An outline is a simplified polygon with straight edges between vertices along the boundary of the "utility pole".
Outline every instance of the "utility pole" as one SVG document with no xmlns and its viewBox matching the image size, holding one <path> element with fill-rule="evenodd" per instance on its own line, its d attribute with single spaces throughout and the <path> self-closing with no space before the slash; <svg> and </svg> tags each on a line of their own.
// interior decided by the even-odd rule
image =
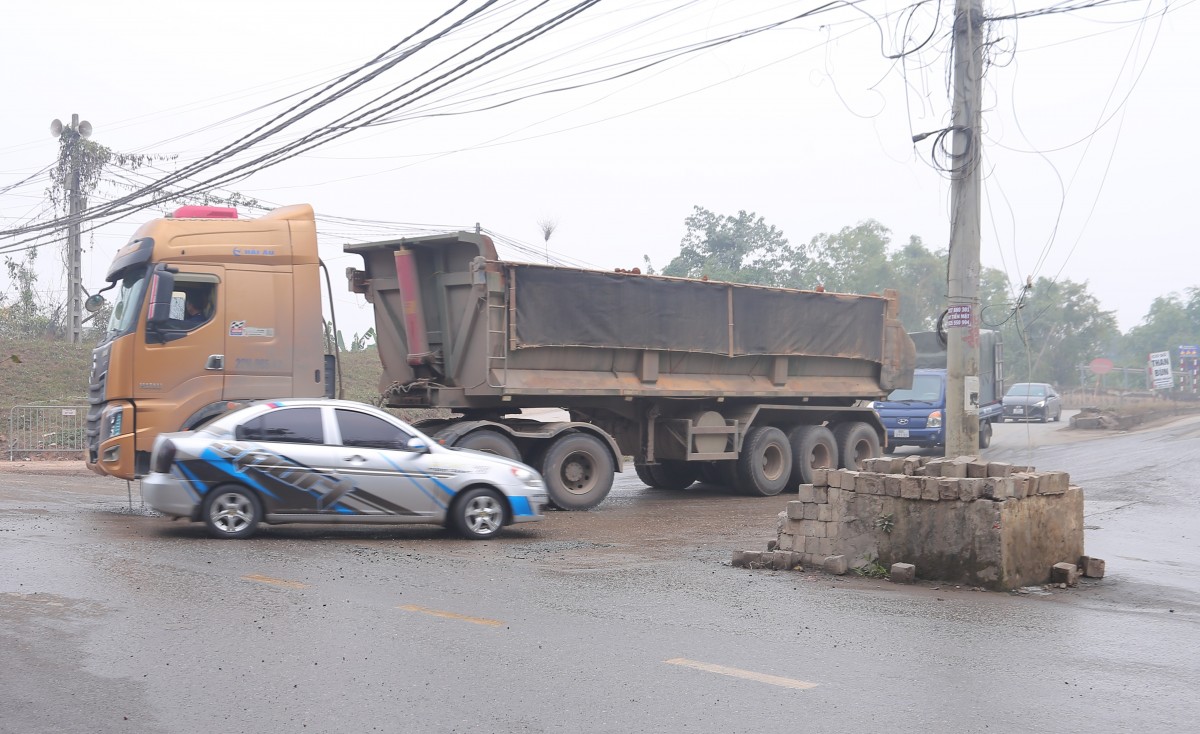
<svg viewBox="0 0 1200 734">
<path fill-rule="evenodd" d="M 82 289 L 80 223 L 80 214 L 86 207 L 80 186 L 80 141 L 91 136 L 92 125 L 86 121 L 80 122 L 78 114 L 73 114 L 70 127 L 66 129 L 58 119 L 51 122 L 51 134 L 57 138 L 66 134 L 66 152 L 68 159 L 69 213 L 67 251 L 68 284 L 67 335 L 71 343 L 80 343 L 82 339 Z"/>
<path fill-rule="evenodd" d="M 952 174 L 952 214 L 948 280 L 949 311 L 945 323 L 947 330 L 947 384 L 945 438 L 945 456 L 950 457 L 979 454 L 978 407 L 979 381 L 980 173 L 982 154 L 981 116 L 982 38 L 983 13 L 980 0 L 956 0 L 953 37 L 953 74 L 954 80 Z"/>
</svg>

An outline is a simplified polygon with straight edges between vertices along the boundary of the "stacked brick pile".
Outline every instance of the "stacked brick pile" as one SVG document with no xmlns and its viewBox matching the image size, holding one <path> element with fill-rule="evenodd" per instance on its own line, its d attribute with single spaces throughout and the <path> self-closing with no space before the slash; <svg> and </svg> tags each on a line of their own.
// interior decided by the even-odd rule
<svg viewBox="0 0 1200 734">
<path fill-rule="evenodd" d="M 905 457 L 866 460 L 862 471 L 816 470 L 813 484 L 800 485 L 799 496 L 778 516 L 776 541 L 767 553 L 742 552 L 733 558 L 736 565 L 782 568 L 831 565 L 836 573 L 839 555 L 850 568 L 873 563 L 915 563 L 922 577 L 996 588 L 1043 582 L 1055 563 L 1083 555 L 1082 490 L 1070 484 L 1068 474 L 964 457 L 956 459 Z"/>
</svg>

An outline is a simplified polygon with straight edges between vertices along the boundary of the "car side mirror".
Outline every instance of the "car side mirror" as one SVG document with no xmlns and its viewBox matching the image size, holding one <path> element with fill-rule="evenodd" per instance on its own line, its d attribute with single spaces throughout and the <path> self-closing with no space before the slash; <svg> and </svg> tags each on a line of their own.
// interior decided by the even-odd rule
<svg viewBox="0 0 1200 734">
<path fill-rule="evenodd" d="M 411 437 L 406 444 L 406 448 L 411 451 L 421 453 L 427 453 L 429 449 L 425 441 L 418 437 Z"/>
</svg>

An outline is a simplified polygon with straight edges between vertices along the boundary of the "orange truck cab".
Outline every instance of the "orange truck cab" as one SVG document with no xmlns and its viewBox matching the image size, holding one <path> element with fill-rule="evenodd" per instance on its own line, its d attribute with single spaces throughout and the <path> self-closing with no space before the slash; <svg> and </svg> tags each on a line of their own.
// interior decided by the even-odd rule
<svg viewBox="0 0 1200 734">
<path fill-rule="evenodd" d="M 313 209 L 306 204 L 279 208 L 259 218 L 241 220 L 231 208 L 189 206 L 142 225 L 115 257 L 106 275 L 105 291 L 116 287 L 105 336 L 93 352 L 90 380 L 86 463 L 96 473 L 131 479 L 147 474 L 154 439 L 159 433 L 192 429 L 241 401 L 282 397 L 332 396 L 333 356 L 325 354 L 316 230 Z M 88 311 L 99 311 L 105 300 L 99 293 L 88 299 Z"/>
</svg>

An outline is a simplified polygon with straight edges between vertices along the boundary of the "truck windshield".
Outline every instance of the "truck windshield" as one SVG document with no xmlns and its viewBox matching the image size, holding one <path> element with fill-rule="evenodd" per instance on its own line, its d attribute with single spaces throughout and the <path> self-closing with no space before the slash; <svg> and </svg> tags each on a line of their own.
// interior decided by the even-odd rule
<svg viewBox="0 0 1200 734">
<path fill-rule="evenodd" d="M 105 339 L 107 341 L 132 331 L 136 325 L 146 281 L 147 270 L 143 269 L 126 274 L 120 283 L 108 324 Z"/>
<path fill-rule="evenodd" d="M 941 392 L 941 385 L 942 379 L 940 375 L 922 374 L 914 375 L 912 388 L 899 388 L 891 392 L 887 398 L 888 402 L 897 402 L 916 401 L 933 402 L 939 400 Z"/>
</svg>

